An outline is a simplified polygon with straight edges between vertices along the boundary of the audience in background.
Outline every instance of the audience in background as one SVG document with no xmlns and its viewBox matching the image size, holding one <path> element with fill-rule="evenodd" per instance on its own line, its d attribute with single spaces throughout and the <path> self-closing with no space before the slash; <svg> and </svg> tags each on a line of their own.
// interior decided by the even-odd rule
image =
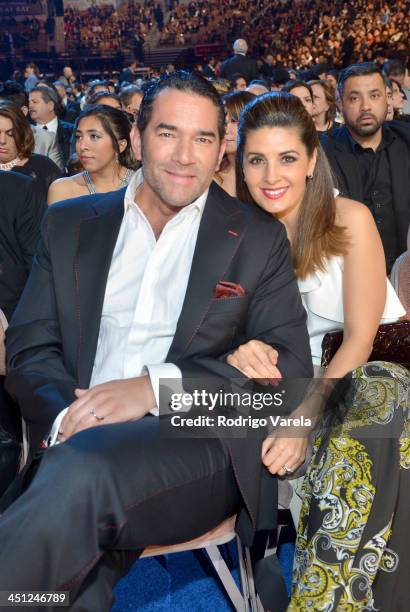
<svg viewBox="0 0 410 612">
<path fill-rule="evenodd" d="M 51 132 L 44 130 L 39 126 L 31 125 L 34 137 L 34 152 L 46 156 L 58 166 L 62 171 L 64 168 L 64 160 L 56 139 L 56 135 Z M 13 103 L 18 106 L 26 117 L 28 117 L 29 109 L 28 95 L 23 88 L 18 82 L 9 80 L 4 85 L 0 92 L 0 101 L 7 101 Z"/>
</svg>

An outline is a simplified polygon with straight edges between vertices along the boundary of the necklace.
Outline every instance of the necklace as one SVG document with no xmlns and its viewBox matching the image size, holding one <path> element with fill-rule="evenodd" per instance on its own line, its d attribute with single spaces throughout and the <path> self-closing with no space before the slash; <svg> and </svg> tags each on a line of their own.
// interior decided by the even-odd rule
<svg viewBox="0 0 410 612">
<path fill-rule="evenodd" d="M 90 194 L 96 194 L 97 192 L 96 188 L 88 171 L 84 169 L 83 174 L 84 180 L 88 189 Z M 134 171 L 127 168 L 124 177 L 120 180 L 120 184 L 118 188 L 119 189 L 125 186 L 127 186 L 130 180 L 134 173 Z"/>
<path fill-rule="evenodd" d="M 9 170 L 15 166 L 20 160 L 19 156 L 16 157 L 16 158 L 6 163 L 0 163 L 0 170 Z"/>
</svg>

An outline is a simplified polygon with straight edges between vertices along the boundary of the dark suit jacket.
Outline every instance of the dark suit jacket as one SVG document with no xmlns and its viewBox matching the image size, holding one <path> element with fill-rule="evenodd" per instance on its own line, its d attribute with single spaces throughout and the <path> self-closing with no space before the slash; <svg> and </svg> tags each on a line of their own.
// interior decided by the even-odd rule
<svg viewBox="0 0 410 612">
<path fill-rule="evenodd" d="M 0 307 L 5 313 L 9 320 L 13 313 L 29 274 L 35 249 L 40 235 L 40 222 L 46 208 L 46 201 L 41 199 L 39 191 L 35 187 L 35 183 L 32 178 L 13 172 L 0 171 Z"/>
<path fill-rule="evenodd" d="M 248 82 L 259 77 L 255 59 L 239 54 L 234 54 L 234 55 L 225 60 L 221 65 L 221 77 L 223 78 L 230 79 L 239 74 L 244 76 Z"/>
<path fill-rule="evenodd" d="M 63 108 L 62 120 L 67 123 L 74 124 L 77 118 L 81 111 L 80 103 L 76 101 L 69 100 Z"/>
<path fill-rule="evenodd" d="M 397 121 L 384 123 L 384 129 L 391 131 L 395 138 L 391 145 L 387 148 L 391 176 L 394 211 L 397 223 L 399 246 L 401 252 L 407 251 L 407 233 L 410 222 L 410 126 L 403 122 Z M 357 159 L 352 152 L 346 125 L 342 126 L 328 134 L 320 136 L 320 140 L 337 180 L 337 185 L 342 195 L 363 203 L 364 195 L 364 187 L 358 167 Z"/>
<path fill-rule="evenodd" d="M 257 338 L 275 346 L 279 352 L 279 367 L 285 377 L 309 377 L 312 369 L 305 314 L 292 268 L 288 243 L 283 225 L 256 207 L 240 203 L 213 183 L 202 216 L 185 299 L 167 360 L 181 368 L 184 377 L 238 376 L 238 371 L 226 364 L 226 354 L 247 339 Z M 48 431 L 56 415 L 74 400 L 74 387 L 89 387 L 96 350 L 107 277 L 124 210 L 124 189 L 108 194 L 97 194 L 57 204 L 48 210 L 44 222 L 41 241 L 30 278 L 7 334 L 8 366 L 7 390 L 19 404 L 29 426 L 31 446 L 35 448 Z M 251 531 L 255 528 L 258 514 L 262 466 L 260 458 L 261 439 L 237 439 L 226 441 L 247 511 L 252 523 Z M 246 291 L 245 297 L 213 300 L 215 286 L 221 279 L 241 284 Z"/>
<path fill-rule="evenodd" d="M 65 163 L 66 164 L 70 156 L 70 148 L 71 140 L 74 128 L 74 125 L 58 119 L 58 127 L 56 135 L 57 140 L 64 159 Z"/>
</svg>

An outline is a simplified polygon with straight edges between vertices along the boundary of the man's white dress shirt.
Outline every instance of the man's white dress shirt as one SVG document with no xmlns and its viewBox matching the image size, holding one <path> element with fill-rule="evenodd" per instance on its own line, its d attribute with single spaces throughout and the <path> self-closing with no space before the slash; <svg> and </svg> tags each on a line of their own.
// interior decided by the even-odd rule
<svg viewBox="0 0 410 612">
<path fill-rule="evenodd" d="M 181 378 L 181 373 L 177 365 L 164 363 L 172 342 L 185 296 L 201 218 L 209 190 L 192 203 L 186 206 L 166 224 L 157 241 L 150 224 L 138 205 L 138 187 L 142 181 L 142 168 L 132 178 L 126 190 L 124 201 L 124 214 L 110 265 L 103 306 L 96 354 L 89 388 L 108 381 L 138 377 L 148 372 L 158 407 L 159 379 Z M 51 437 L 55 439 L 64 414 L 60 413 L 53 426 Z M 154 408 L 152 414 L 159 414 Z"/>
<path fill-rule="evenodd" d="M 45 124 L 35 124 L 38 126 L 42 129 L 47 128 L 47 131 L 51 132 L 55 134 L 57 132 L 58 126 L 58 118 L 56 117 L 52 119 L 52 120 Z"/>
</svg>

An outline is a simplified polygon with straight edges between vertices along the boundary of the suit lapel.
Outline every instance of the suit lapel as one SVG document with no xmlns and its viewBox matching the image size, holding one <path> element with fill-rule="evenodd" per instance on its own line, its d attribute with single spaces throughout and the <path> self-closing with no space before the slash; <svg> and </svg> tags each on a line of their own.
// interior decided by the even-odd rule
<svg viewBox="0 0 410 612">
<path fill-rule="evenodd" d="M 246 220 L 245 214 L 239 207 L 238 203 L 212 182 L 205 206 L 198 233 L 186 294 L 174 337 L 167 359 L 169 361 L 176 361 L 186 351 L 199 328 L 210 306 L 216 285 L 219 280 L 225 279 L 225 274 L 239 246 L 245 232 Z"/>
<path fill-rule="evenodd" d="M 77 313 L 79 328 L 79 339 L 77 359 L 77 373 L 79 385 L 83 387 L 88 387 L 95 357 L 106 285 L 113 252 L 123 216 L 124 208 L 124 189 L 119 191 L 109 194 L 94 208 L 94 215 L 81 221 L 79 228 L 78 248 L 74 260 L 74 268 L 76 289 Z"/>
</svg>

